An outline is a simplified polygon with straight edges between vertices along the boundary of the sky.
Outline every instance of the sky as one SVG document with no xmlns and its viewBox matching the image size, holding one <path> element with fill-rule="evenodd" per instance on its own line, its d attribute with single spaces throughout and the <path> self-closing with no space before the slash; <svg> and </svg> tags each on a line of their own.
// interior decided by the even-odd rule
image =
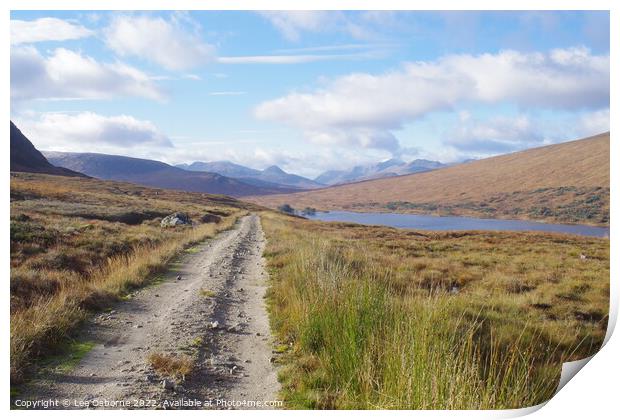
<svg viewBox="0 0 620 420">
<path fill-rule="evenodd" d="M 258 169 L 273 165 L 312 178 L 326 170 L 341 169 L 397 157 L 407 161 L 420 158 L 449 162 L 484 157 L 585 137 L 609 130 L 609 13 L 604 11 L 486 12 L 293 11 L 289 12 L 195 11 L 189 12 L 11 11 L 11 118 L 40 150 L 106 153 L 161 160 L 171 164 L 205 161 L 228 160 Z"/>
</svg>

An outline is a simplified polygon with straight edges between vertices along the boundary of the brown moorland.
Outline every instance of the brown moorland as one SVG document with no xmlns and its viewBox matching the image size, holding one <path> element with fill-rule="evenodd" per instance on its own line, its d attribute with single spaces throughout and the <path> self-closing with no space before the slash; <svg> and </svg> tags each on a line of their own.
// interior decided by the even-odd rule
<svg viewBox="0 0 620 420">
<path fill-rule="evenodd" d="M 296 209 L 311 207 L 320 210 L 339 210 L 473 216 L 477 217 L 531 219 L 568 223 L 579 223 L 597 225 L 609 225 L 610 157 L 610 132 L 588 138 L 542 147 L 471 162 L 429 172 L 355 183 L 299 193 L 243 198 L 250 201 L 274 208 L 288 203 Z"/>
</svg>

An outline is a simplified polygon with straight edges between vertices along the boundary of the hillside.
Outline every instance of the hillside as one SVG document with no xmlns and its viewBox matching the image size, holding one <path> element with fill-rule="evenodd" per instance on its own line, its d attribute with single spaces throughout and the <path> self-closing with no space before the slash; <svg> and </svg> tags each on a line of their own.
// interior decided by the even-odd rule
<svg viewBox="0 0 620 420">
<path fill-rule="evenodd" d="M 258 195 L 298 191 L 297 189 L 270 186 L 266 187 L 253 185 L 214 173 L 206 172 L 188 171 L 159 161 L 95 153 L 78 153 L 44 152 L 45 156 L 54 164 L 72 169 L 100 179 L 132 182 L 141 185 L 195 192 L 202 192 L 214 194 L 223 194 L 237 197 L 247 195 Z"/>
<path fill-rule="evenodd" d="M 248 198 L 257 203 L 273 207 L 287 203 L 296 208 L 312 207 L 322 210 L 370 211 L 450 215 L 469 215 L 478 217 L 535 219 L 570 223 L 609 224 L 610 150 L 610 133 L 605 133 L 589 138 L 542 147 L 466 163 L 429 172 L 363 182 L 292 194 Z"/>
<path fill-rule="evenodd" d="M 176 166 L 183 169 L 191 171 L 203 171 L 216 173 L 225 176 L 237 179 L 248 184 L 260 186 L 292 188 L 299 189 L 311 189 L 323 187 L 325 185 L 301 176 L 285 172 L 277 166 L 271 166 L 263 170 L 258 170 L 240 165 L 227 161 L 216 161 L 212 162 L 194 162 L 191 164 L 181 164 Z"/>
<path fill-rule="evenodd" d="M 53 165 L 46 159 L 42 153 L 38 151 L 26 136 L 17 128 L 13 122 L 10 122 L 10 170 L 14 172 L 21 172 L 40 173 L 56 175 L 85 177 L 83 174 L 61 167 L 57 167 Z"/>
</svg>

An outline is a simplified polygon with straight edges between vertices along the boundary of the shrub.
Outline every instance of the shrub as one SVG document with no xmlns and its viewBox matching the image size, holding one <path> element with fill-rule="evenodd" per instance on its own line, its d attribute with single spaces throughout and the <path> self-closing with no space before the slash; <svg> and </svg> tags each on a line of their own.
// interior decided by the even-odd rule
<svg viewBox="0 0 620 420">
<path fill-rule="evenodd" d="M 311 207 L 307 207 L 302 210 L 302 215 L 307 216 L 314 216 L 316 213 L 316 209 Z"/>
<path fill-rule="evenodd" d="M 288 204 L 284 204 L 280 206 L 278 206 L 278 210 L 283 213 L 289 214 L 293 214 L 295 213 L 295 209 Z"/>
</svg>

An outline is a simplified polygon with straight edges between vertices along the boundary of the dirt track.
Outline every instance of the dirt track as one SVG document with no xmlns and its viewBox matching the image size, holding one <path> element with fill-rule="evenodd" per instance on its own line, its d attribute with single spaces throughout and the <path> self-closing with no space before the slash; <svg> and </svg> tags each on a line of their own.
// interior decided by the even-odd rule
<svg viewBox="0 0 620 420">
<path fill-rule="evenodd" d="M 272 345 L 264 299 L 267 276 L 262 256 L 264 239 L 258 215 L 250 215 L 241 219 L 233 229 L 186 252 L 160 283 L 140 290 L 131 299 L 116 306 L 111 312 L 101 315 L 86 325 L 80 340 L 96 342 L 95 347 L 68 373 L 53 373 L 33 382 L 27 393 L 31 399 L 55 398 L 61 400 L 61 408 L 80 408 L 89 405 L 116 404 L 118 408 L 146 406 L 150 408 L 194 408 L 194 406 L 174 407 L 181 402 L 188 404 L 203 403 L 199 408 L 231 408 L 225 401 L 236 401 L 236 408 L 257 408 L 254 402 L 275 401 L 279 386 L 272 360 Z M 154 372 L 147 361 L 148 355 L 155 352 L 173 356 L 190 355 L 196 359 L 196 366 L 185 381 L 174 380 L 163 385 L 164 377 Z"/>
</svg>

